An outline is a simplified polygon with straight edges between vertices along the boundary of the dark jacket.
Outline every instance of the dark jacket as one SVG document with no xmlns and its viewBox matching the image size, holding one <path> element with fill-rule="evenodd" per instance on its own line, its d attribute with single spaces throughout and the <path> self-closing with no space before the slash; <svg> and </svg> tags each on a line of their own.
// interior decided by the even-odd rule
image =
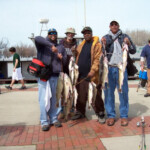
<svg viewBox="0 0 150 150">
<path fill-rule="evenodd" d="M 75 38 L 74 37 L 71 43 L 69 43 L 67 42 L 67 38 L 64 38 L 64 39 L 60 41 L 60 45 L 61 43 L 64 47 L 67 54 L 67 60 L 66 65 L 63 66 L 63 72 L 68 74 L 69 76 L 69 71 L 68 67 L 69 67 L 70 58 L 74 55 L 76 55 L 72 53 L 72 49 L 70 49 L 74 46 L 77 46 L 77 42 Z"/>
<path fill-rule="evenodd" d="M 35 43 L 37 50 L 37 58 L 42 61 L 45 65 L 50 65 L 48 64 L 52 63 L 52 70 L 54 74 L 56 74 L 62 71 L 62 66 L 66 64 L 67 55 L 65 50 L 63 46 L 64 45 L 62 45 L 55 43 L 55 44 L 50 41 L 48 37 L 44 38 L 40 36 L 36 36 L 38 37 L 35 37 Z M 57 56 L 57 54 L 52 52 L 51 47 L 53 45 L 55 45 L 58 50 L 58 53 L 61 53 L 63 57 L 61 61 Z"/>
<path fill-rule="evenodd" d="M 114 43 L 112 38 L 111 35 L 108 34 L 103 37 L 106 38 L 106 52 L 110 54 L 107 54 L 108 61 L 110 61 L 110 59 L 114 50 Z M 123 34 L 123 32 L 118 38 L 118 40 L 122 48 L 123 41 L 124 43 L 124 38 L 126 38 L 127 37 L 130 41 L 131 45 L 127 48 L 129 48 L 129 53 L 131 54 L 135 54 L 136 52 L 136 48 L 129 36 L 127 34 Z"/>
</svg>

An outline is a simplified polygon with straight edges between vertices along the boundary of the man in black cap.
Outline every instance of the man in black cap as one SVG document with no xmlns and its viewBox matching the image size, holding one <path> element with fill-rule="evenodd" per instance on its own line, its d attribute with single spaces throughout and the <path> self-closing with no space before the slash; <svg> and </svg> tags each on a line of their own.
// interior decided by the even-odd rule
<svg viewBox="0 0 150 150">
<path fill-rule="evenodd" d="M 80 82 L 77 86 L 78 97 L 77 102 L 76 108 L 77 110 L 76 114 L 72 117 L 72 120 L 80 119 L 85 117 L 86 106 L 88 91 L 89 86 L 89 82 L 94 82 L 97 86 L 97 93 L 95 103 L 94 101 L 92 105 L 100 123 L 105 123 L 104 106 L 104 104 L 102 99 L 102 95 L 101 85 L 98 84 L 99 63 L 99 58 L 102 52 L 102 47 L 99 41 L 99 38 L 95 36 L 92 35 L 92 29 L 89 27 L 84 27 L 82 31 L 81 30 L 82 35 L 83 33 L 84 39 L 81 44 L 77 47 L 77 52 L 76 63 L 78 64 L 79 68 L 79 77 L 78 82 Z"/>
<path fill-rule="evenodd" d="M 119 24 L 117 21 L 113 20 L 112 22 L 111 20 L 109 27 L 110 29 L 109 34 L 105 35 L 101 40 L 103 44 L 104 44 L 106 49 L 105 50 L 107 54 L 108 64 L 108 83 L 105 84 L 104 95 L 105 93 L 105 108 L 108 116 L 107 125 L 110 126 L 114 125 L 115 121 L 116 114 L 115 111 L 115 101 L 114 92 L 116 87 L 119 88 L 119 82 L 118 84 L 119 78 L 119 71 L 118 64 L 120 64 L 123 62 L 122 55 L 123 54 L 122 47 L 123 43 L 126 43 L 128 46 L 128 51 L 130 54 L 134 54 L 136 53 L 136 49 L 135 46 L 128 35 L 127 34 L 123 34 L 121 30 L 119 28 Z M 127 126 L 128 124 L 128 112 L 129 108 L 128 97 L 128 80 L 127 69 L 126 69 L 124 74 L 124 78 L 122 88 L 122 92 L 119 92 L 120 106 L 119 108 L 120 110 L 121 126 Z"/>
</svg>

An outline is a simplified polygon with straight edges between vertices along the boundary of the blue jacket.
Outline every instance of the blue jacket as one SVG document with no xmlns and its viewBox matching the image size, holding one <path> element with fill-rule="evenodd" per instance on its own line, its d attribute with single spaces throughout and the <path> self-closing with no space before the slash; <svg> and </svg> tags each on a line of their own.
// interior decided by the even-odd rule
<svg viewBox="0 0 150 150">
<path fill-rule="evenodd" d="M 110 59 L 114 50 L 114 43 L 112 38 L 111 35 L 108 34 L 103 37 L 106 39 L 106 52 L 110 54 L 107 54 L 108 61 L 110 61 Z M 129 47 L 129 53 L 131 54 L 135 54 L 136 52 L 136 48 L 129 36 L 127 34 L 123 34 L 123 32 L 118 38 L 118 40 L 122 48 L 123 41 L 124 43 L 124 38 L 126 38 L 127 37 L 130 41 L 131 45 Z"/>
<path fill-rule="evenodd" d="M 67 55 L 64 47 L 62 47 L 64 46 L 56 43 L 57 44 L 55 44 L 50 41 L 48 37 L 44 38 L 40 36 L 36 36 L 38 37 L 35 37 L 35 43 L 37 50 L 37 58 L 42 61 L 45 65 L 50 65 L 50 64 L 52 60 L 52 68 L 53 74 L 56 74 L 62 72 L 60 71 L 64 71 L 62 69 L 63 65 L 66 65 Z M 55 45 L 58 50 L 58 53 L 61 53 L 63 57 L 61 61 L 57 56 L 57 54 L 52 52 L 51 47 L 51 46 Z"/>
</svg>

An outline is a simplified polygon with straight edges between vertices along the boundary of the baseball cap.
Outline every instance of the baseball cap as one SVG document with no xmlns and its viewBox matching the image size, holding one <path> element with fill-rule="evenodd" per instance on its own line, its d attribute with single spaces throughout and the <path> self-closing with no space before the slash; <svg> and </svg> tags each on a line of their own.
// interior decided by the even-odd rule
<svg viewBox="0 0 150 150">
<path fill-rule="evenodd" d="M 57 33 L 57 30 L 54 28 L 50 28 L 48 31 L 48 33 L 55 32 Z"/>
<path fill-rule="evenodd" d="M 119 23 L 115 20 L 114 20 L 110 22 L 110 26 L 114 24 L 119 25 Z"/>
<path fill-rule="evenodd" d="M 87 26 L 83 28 L 81 32 L 82 34 L 86 31 L 91 31 L 92 33 L 92 31 L 91 27 Z"/>
</svg>

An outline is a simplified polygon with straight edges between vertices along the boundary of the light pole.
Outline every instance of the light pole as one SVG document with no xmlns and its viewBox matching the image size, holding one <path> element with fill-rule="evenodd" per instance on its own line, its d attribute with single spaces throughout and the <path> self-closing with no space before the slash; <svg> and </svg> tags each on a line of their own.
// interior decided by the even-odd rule
<svg viewBox="0 0 150 150">
<path fill-rule="evenodd" d="M 84 15 L 85 27 L 86 25 L 86 0 L 84 0 Z"/>
</svg>

